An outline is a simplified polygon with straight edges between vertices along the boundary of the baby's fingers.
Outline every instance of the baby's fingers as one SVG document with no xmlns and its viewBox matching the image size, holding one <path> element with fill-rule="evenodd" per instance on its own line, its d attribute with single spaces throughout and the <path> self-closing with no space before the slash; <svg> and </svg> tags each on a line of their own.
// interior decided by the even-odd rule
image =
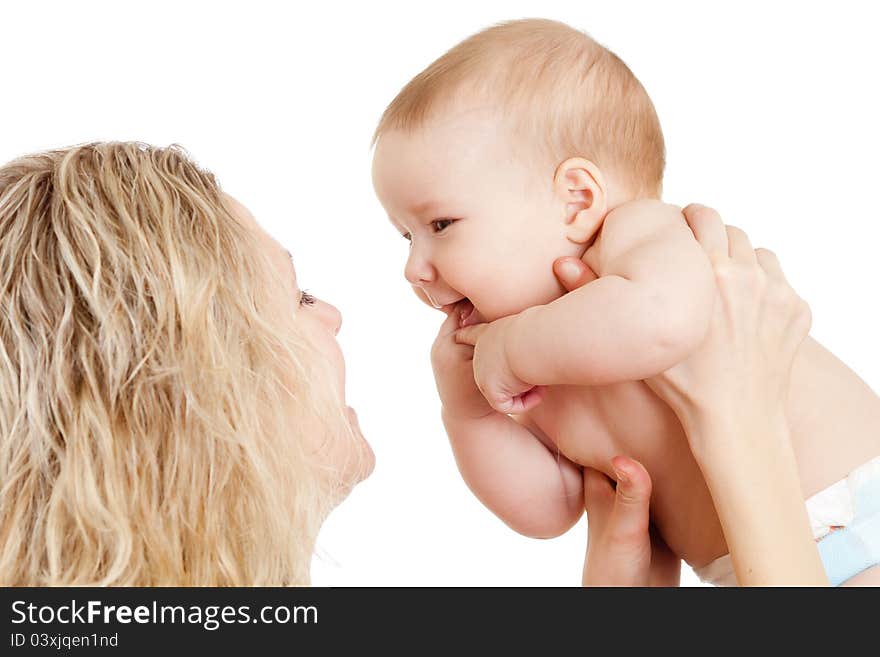
<svg viewBox="0 0 880 657">
<path fill-rule="evenodd" d="M 475 346 L 480 337 L 489 325 L 485 323 L 482 323 L 458 329 L 455 334 L 455 342 L 468 345 Z"/>
<path fill-rule="evenodd" d="M 454 334 L 458 327 L 459 321 L 455 312 L 447 314 L 438 332 L 438 337 L 445 337 L 448 341 L 448 337 Z"/>
<path fill-rule="evenodd" d="M 519 414 L 529 412 L 537 406 L 543 401 L 543 392 L 541 387 L 536 386 L 522 394 L 515 397 L 506 405 L 511 409 L 503 412 L 513 414 Z"/>
<path fill-rule="evenodd" d="M 528 412 L 540 404 L 544 398 L 543 389 L 539 386 L 534 386 L 522 393 L 513 395 L 507 392 L 497 391 L 486 388 L 480 387 L 481 392 L 489 404 L 495 411 L 505 414 L 520 414 Z"/>
</svg>

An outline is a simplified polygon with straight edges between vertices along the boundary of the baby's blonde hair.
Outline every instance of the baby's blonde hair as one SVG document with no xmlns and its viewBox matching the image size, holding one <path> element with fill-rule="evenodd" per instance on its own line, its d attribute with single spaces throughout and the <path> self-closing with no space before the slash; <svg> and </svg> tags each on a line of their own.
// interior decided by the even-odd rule
<svg viewBox="0 0 880 657">
<path fill-rule="evenodd" d="M 660 196 L 665 158 L 664 141 L 656 111 L 646 91 L 630 70 L 616 55 L 585 34 L 561 23 L 542 19 L 528 19 L 507 22 L 488 28 L 462 41 L 413 78 L 387 107 L 374 134 L 373 143 L 390 130 L 414 131 L 457 100 L 481 101 L 493 104 L 502 116 L 510 119 L 518 134 L 539 147 L 539 155 L 552 167 L 571 156 L 582 156 L 596 163 L 602 170 L 613 171 L 632 196 Z"/>
<path fill-rule="evenodd" d="M 332 498 L 305 434 L 328 440 L 353 439 L 325 363 L 295 323 L 272 320 L 264 290 L 273 288 L 271 263 L 254 235 L 232 215 L 213 176 L 196 165 L 179 147 L 159 148 L 137 143 L 95 143 L 23 157 L 0 168 L 0 585 L 274 585 L 307 583 L 315 536 Z"/>
</svg>

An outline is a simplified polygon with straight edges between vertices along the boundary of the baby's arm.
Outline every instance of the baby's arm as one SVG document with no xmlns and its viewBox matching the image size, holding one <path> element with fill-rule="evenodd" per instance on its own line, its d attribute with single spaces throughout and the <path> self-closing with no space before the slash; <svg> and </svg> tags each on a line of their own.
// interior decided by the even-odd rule
<svg viewBox="0 0 880 657">
<path fill-rule="evenodd" d="M 654 201 L 637 201 L 615 208 L 605 220 L 599 250 L 599 278 L 549 304 L 524 310 L 511 324 L 505 347 L 510 369 L 519 379 L 532 385 L 563 384 L 601 385 L 647 378 L 667 369 L 687 356 L 700 344 L 707 332 L 715 293 L 714 275 L 707 257 L 685 222 L 679 208 Z"/>
<path fill-rule="evenodd" d="M 516 532 L 535 538 L 550 538 L 560 535 L 572 527 L 583 513 L 583 485 L 581 468 L 557 452 L 528 429 L 509 416 L 495 412 L 477 420 L 453 417 L 444 410 L 443 419 L 459 469 L 465 482 L 480 501 Z"/>
<path fill-rule="evenodd" d="M 442 404 L 442 416 L 458 466 L 465 481 L 478 498 L 507 524 L 520 533 L 534 537 L 552 537 L 563 533 L 578 520 L 583 511 L 583 487 L 581 469 L 566 459 L 551 452 L 551 445 L 545 444 L 537 427 L 532 431 L 507 415 L 494 411 L 477 388 L 473 376 L 473 347 L 455 343 L 454 334 L 458 326 L 460 308 L 456 307 L 443 324 L 432 349 L 432 364 L 438 391 Z"/>
</svg>

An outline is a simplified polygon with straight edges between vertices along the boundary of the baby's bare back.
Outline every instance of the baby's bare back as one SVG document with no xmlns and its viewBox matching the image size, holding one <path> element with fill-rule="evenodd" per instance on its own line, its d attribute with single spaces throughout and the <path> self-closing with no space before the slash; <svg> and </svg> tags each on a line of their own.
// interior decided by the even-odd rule
<svg viewBox="0 0 880 657">
<path fill-rule="evenodd" d="M 533 411 L 531 418 L 569 459 L 612 475 L 610 459 L 619 453 L 640 460 L 650 472 L 653 483 L 651 518 L 670 547 L 693 567 L 701 567 L 728 551 L 708 490 L 675 415 L 643 382 L 630 382 L 607 386 L 555 386 L 548 389 L 545 402 Z M 805 499 L 846 476 L 852 469 L 880 454 L 880 398 L 851 370 L 817 342 L 808 337 L 795 360 L 789 396 L 788 416 Z"/>
</svg>

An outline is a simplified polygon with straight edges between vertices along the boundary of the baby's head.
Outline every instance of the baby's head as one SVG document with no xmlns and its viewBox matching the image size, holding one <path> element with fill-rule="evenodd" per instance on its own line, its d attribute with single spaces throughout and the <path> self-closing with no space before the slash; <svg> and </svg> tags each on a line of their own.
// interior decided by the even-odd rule
<svg viewBox="0 0 880 657">
<path fill-rule="evenodd" d="M 461 42 L 409 82 L 386 109 L 374 135 L 373 181 L 378 196 L 395 227 L 412 243 L 404 274 L 422 300 L 438 308 L 466 298 L 489 321 L 556 299 L 562 292 L 550 269 L 555 258 L 570 255 L 580 257 L 596 234 L 608 210 L 630 199 L 660 197 L 664 160 L 663 137 L 653 105 L 641 84 L 619 58 L 583 33 L 551 20 L 521 20 L 494 26 Z"/>
</svg>

